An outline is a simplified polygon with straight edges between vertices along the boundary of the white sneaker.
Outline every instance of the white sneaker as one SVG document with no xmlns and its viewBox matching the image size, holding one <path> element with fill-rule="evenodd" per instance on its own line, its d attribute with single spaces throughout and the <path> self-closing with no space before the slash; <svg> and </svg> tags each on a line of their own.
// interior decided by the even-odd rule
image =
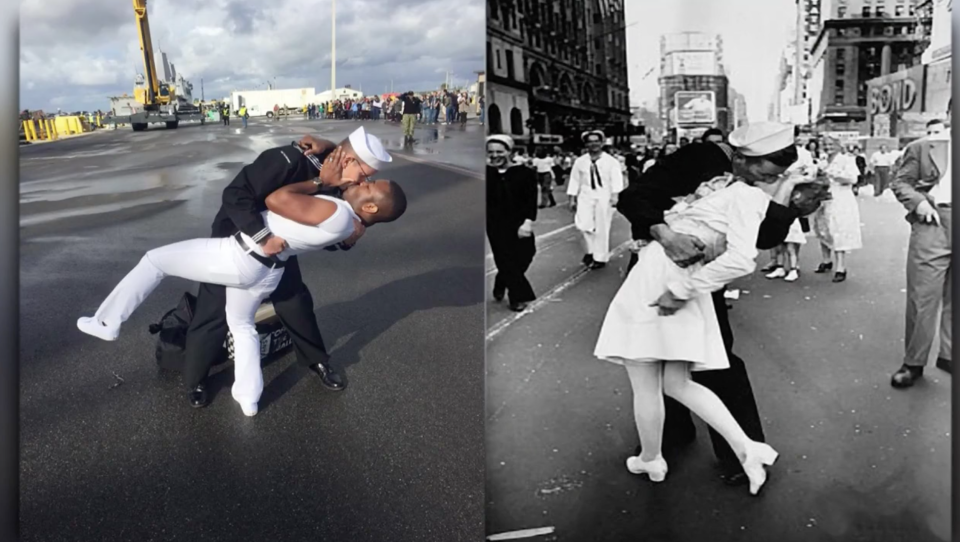
<svg viewBox="0 0 960 542">
<path fill-rule="evenodd" d="M 668 470 L 667 464 L 662 456 L 657 456 L 653 461 L 647 462 L 642 461 L 639 456 L 628 457 L 626 464 L 629 471 L 634 474 L 648 474 L 650 480 L 654 482 L 661 482 L 664 480 Z"/>
<path fill-rule="evenodd" d="M 799 271 L 796 269 L 791 269 L 786 275 L 784 278 L 784 281 L 789 282 L 793 282 L 799 279 Z"/>
<path fill-rule="evenodd" d="M 787 273 L 782 267 L 778 267 L 771 272 L 764 276 L 768 279 L 784 278 Z"/>
<path fill-rule="evenodd" d="M 79 330 L 87 334 L 101 339 L 105 341 L 116 341 L 119 334 L 119 328 L 112 328 L 92 317 L 81 317 L 77 322 L 77 326 Z"/>
<path fill-rule="evenodd" d="M 241 404 L 242 410 L 245 416 L 251 417 L 256 416 L 258 412 L 258 403 L 253 403 L 251 404 Z"/>
</svg>

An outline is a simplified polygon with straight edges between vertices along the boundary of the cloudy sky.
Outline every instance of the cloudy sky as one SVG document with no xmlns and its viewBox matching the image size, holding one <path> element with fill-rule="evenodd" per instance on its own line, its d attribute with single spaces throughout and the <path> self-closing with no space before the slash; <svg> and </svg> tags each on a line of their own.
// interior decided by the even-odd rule
<svg viewBox="0 0 960 542">
<path fill-rule="evenodd" d="M 148 0 L 148 10 L 154 48 L 165 51 L 178 72 L 194 84 L 194 97 L 199 98 L 202 77 L 206 99 L 222 98 L 234 90 L 250 90 L 276 78 L 276 88 L 316 88 L 318 93 L 330 87 L 331 33 L 331 0 Z M 341 0 L 337 5 L 337 86 L 351 85 L 369 94 L 383 92 L 392 84 L 396 91 L 437 88 L 449 70 L 458 81 L 476 81 L 475 70 L 483 70 L 485 47 L 485 4 L 479 0 L 463 0 L 453 3 L 442 0 Z M 131 93 L 136 75 L 143 71 L 132 3 L 128 0 L 23 0 L 20 9 L 20 109 L 71 110 L 109 109 L 108 97 Z M 157 54 L 158 73 L 164 70 Z"/>
<path fill-rule="evenodd" d="M 729 73 L 730 85 L 745 96 L 750 121 L 766 120 L 767 106 L 772 98 L 781 55 L 787 42 L 787 37 L 796 19 L 795 0 L 672 0 L 668 2 L 660 0 L 627 0 L 625 18 L 628 25 L 627 36 L 629 75 L 632 105 L 640 105 L 659 96 L 658 84 L 660 53 L 660 35 L 685 31 L 699 31 L 722 35 L 724 43 L 724 61 Z M 652 74 L 644 78 L 651 68 L 655 68 Z"/>
</svg>

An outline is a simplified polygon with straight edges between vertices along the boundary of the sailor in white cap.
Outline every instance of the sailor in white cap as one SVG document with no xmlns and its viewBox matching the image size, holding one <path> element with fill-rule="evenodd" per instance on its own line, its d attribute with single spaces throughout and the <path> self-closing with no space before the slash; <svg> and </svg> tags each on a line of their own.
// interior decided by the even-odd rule
<svg viewBox="0 0 960 542">
<path fill-rule="evenodd" d="M 394 221 L 406 211 L 406 196 L 397 184 L 386 180 L 347 184 L 341 198 L 317 195 L 317 183 L 307 180 L 281 186 L 265 198 L 266 210 L 259 214 L 275 235 L 283 236 L 285 247 L 280 254 L 270 257 L 243 231 L 226 238 L 195 239 L 172 244 L 149 251 L 103 302 L 94 316 L 80 318 L 77 325 L 81 331 L 107 341 L 117 340 L 122 325 L 165 277 L 172 276 L 219 285 L 224 289 L 226 321 L 235 342 L 235 382 L 231 393 L 247 416 L 255 416 L 263 388 L 259 340 L 254 317 L 262 301 L 278 290 L 289 269 L 284 269 L 297 255 L 340 242 L 358 234 L 354 224 L 358 222 L 365 226 Z M 338 173 L 343 152 L 338 149 L 327 160 L 318 180 L 334 186 L 344 186 Z"/>
<path fill-rule="evenodd" d="M 533 288 L 525 276 L 535 254 L 536 246 L 533 231 L 533 224 L 537 217 L 538 186 L 534 170 L 525 166 L 511 163 L 509 156 L 514 147 L 514 140 L 508 135 L 492 135 L 487 138 L 486 205 L 486 231 L 497 270 L 492 293 L 495 300 L 499 301 L 509 295 L 509 309 L 521 313 L 536 297 Z"/>
<path fill-rule="evenodd" d="M 581 137 L 589 153 L 577 158 L 572 167 L 567 192 L 571 206 L 575 212 L 575 225 L 582 234 L 586 245 L 583 263 L 593 269 L 603 268 L 609 260 L 609 240 L 614 208 L 617 203 L 618 194 L 624 189 L 623 171 L 618 160 L 602 150 L 605 136 L 601 130 L 585 131 Z"/>
<path fill-rule="evenodd" d="M 266 198 L 281 187 L 313 180 L 319 193 L 331 187 L 335 196 L 344 186 L 368 181 L 382 166 L 392 161 L 379 139 L 369 134 L 361 126 L 338 144 L 306 135 L 299 143 L 270 149 L 260 154 L 253 163 L 245 166 L 223 191 L 222 204 L 213 224 L 212 237 L 222 238 L 239 234 L 265 257 L 271 258 L 284 251 L 289 243 L 265 223 L 261 213 L 266 209 Z M 329 358 L 317 323 L 311 294 L 303 283 L 296 255 L 285 261 L 285 270 L 278 286 L 269 296 L 274 309 L 291 337 L 298 362 L 319 377 L 322 386 L 335 391 L 343 390 L 345 386 L 341 376 L 329 365 Z M 191 405 L 198 408 L 206 406 L 209 401 L 205 380 L 212 365 L 220 356 L 228 328 L 225 310 L 226 290 L 222 285 L 201 283 L 193 316 L 186 340 L 183 380 L 189 391 L 188 398 Z M 341 171 L 338 186 L 328 187 L 318 179 L 325 162 L 338 147 L 342 151 L 335 156 Z"/>
<path fill-rule="evenodd" d="M 744 126 L 727 136 L 730 143 L 693 142 L 660 160 L 644 173 L 641 183 L 632 183 L 620 196 L 617 210 L 630 221 L 633 238 L 642 244 L 657 240 L 669 258 L 680 267 L 687 267 L 704 259 L 706 246 L 696 237 L 673 231 L 665 222 L 664 214 L 675 205 L 674 198 L 694 194 L 703 183 L 732 173 L 757 183 L 778 178 L 797 158 L 792 125 L 765 122 Z M 733 334 L 729 324 L 723 288 L 713 293 L 713 303 L 729 362 L 729 369 L 693 373 L 693 380 L 704 385 L 719 397 L 750 439 L 760 442 L 764 440 L 764 432 L 744 361 L 732 352 Z M 792 224 L 801 214 L 794 209 L 771 201 L 756 239 L 756 249 L 769 250 L 783 243 Z M 696 429 L 686 408 L 668 397 L 665 401 L 666 413 L 663 437 L 665 445 L 679 445 L 694 442 Z M 711 436 L 724 483 L 737 485 L 748 481 L 737 455 L 719 433 L 712 431 Z M 639 260 L 634 253 L 631 266 Z"/>
</svg>

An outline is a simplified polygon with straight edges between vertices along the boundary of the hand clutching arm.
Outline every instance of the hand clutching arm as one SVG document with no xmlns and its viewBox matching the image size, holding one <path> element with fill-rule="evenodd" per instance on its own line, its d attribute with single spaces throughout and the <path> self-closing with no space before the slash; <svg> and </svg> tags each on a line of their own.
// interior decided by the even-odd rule
<svg viewBox="0 0 960 542">
<path fill-rule="evenodd" d="M 698 295 L 711 293 L 718 290 L 735 279 L 752 273 L 756 266 L 755 259 L 758 254 L 756 244 L 760 225 L 763 220 L 766 209 L 770 202 L 766 195 L 742 185 L 735 185 L 726 189 L 728 193 L 725 208 L 728 226 L 726 234 L 726 250 L 714 260 L 687 276 L 667 284 L 668 291 L 663 295 L 668 299 L 653 304 L 661 307 L 661 314 L 665 314 L 664 309 L 668 310 L 667 314 L 672 314 L 685 301 Z"/>
</svg>

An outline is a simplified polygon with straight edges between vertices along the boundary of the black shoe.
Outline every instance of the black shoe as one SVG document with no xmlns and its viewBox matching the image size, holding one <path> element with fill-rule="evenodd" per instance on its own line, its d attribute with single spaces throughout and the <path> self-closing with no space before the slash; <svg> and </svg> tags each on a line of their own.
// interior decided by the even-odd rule
<svg viewBox="0 0 960 542">
<path fill-rule="evenodd" d="M 594 262 L 592 254 L 587 254 L 583 257 L 582 262 L 583 264 L 588 266 L 592 264 Z"/>
<path fill-rule="evenodd" d="M 525 302 L 520 302 L 518 303 L 511 303 L 509 306 L 510 310 L 514 311 L 515 312 L 521 312 L 525 310 L 528 306 L 529 304 Z"/>
<path fill-rule="evenodd" d="M 819 274 L 825 273 L 833 269 L 833 264 L 834 263 L 831 262 L 827 263 L 821 263 L 815 271 L 815 273 L 821 273 Z"/>
<path fill-rule="evenodd" d="M 936 364 L 936 367 L 952 375 L 952 361 L 947 359 L 938 357 Z"/>
<path fill-rule="evenodd" d="M 891 380 L 891 385 L 895 388 L 907 388 L 913 386 L 916 380 L 923 376 L 923 367 L 914 367 L 903 365 L 899 370 L 892 375 Z"/>
<path fill-rule="evenodd" d="M 595 262 L 592 262 L 588 265 L 589 269 L 594 270 L 598 270 L 603 268 L 607 265 L 606 264 L 605 262 L 599 262 L 593 261 Z"/>
<path fill-rule="evenodd" d="M 837 271 L 834 275 L 832 282 L 837 283 L 842 282 L 846 280 L 847 272 L 845 271 Z"/>
<path fill-rule="evenodd" d="M 309 370 L 319 376 L 320 379 L 323 386 L 332 391 L 343 391 L 345 388 L 345 384 L 339 374 L 329 367 L 319 363 L 309 366 Z"/>
<path fill-rule="evenodd" d="M 205 387 L 205 384 L 201 383 L 189 392 L 188 397 L 191 406 L 195 408 L 202 408 L 209 405 L 209 397 Z"/>
<path fill-rule="evenodd" d="M 500 302 L 504 299 L 505 295 L 505 291 L 500 291 L 494 290 L 493 294 L 493 298 L 496 302 Z"/>
</svg>

